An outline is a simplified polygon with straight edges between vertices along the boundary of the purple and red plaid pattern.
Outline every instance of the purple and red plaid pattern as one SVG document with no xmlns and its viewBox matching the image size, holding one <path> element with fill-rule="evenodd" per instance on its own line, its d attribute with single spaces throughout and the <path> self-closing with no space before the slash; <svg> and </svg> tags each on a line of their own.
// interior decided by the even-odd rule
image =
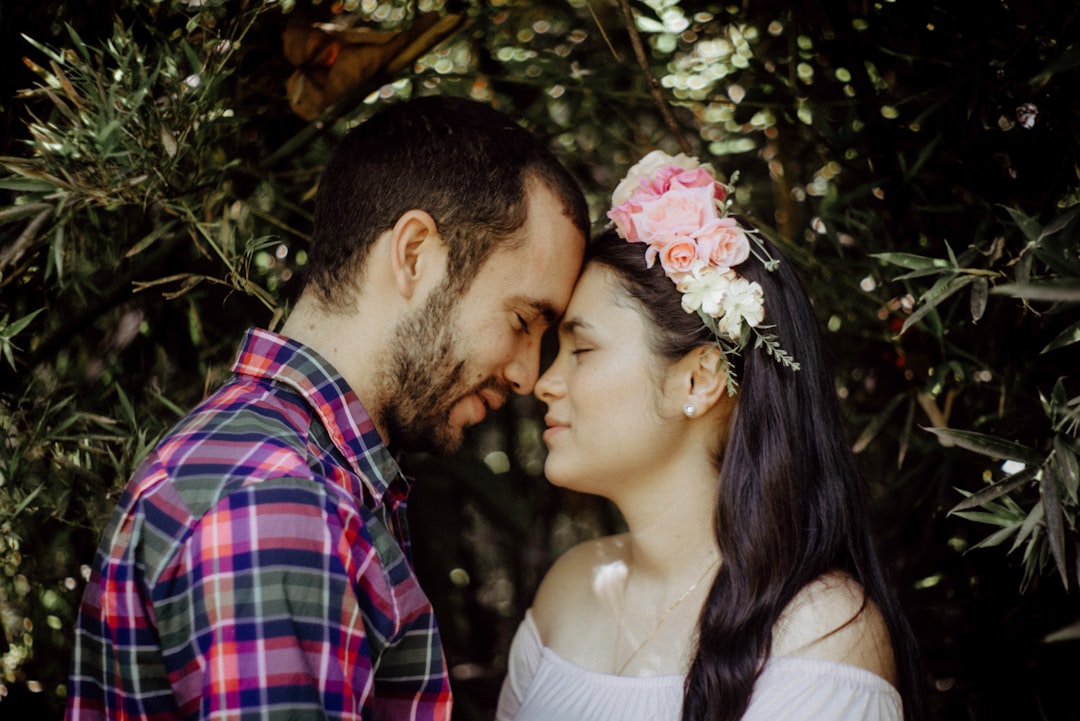
<svg viewBox="0 0 1080 721">
<path fill-rule="evenodd" d="M 311 719 L 449 720 L 451 704 L 449 681 L 433 610 L 411 569 L 404 508 L 408 485 L 357 398 L 338 374 L 312 350 L 271 332 L 254 329 L 245 338 L 231 380 L 191 412 L 164 439 L 128 483 L 103 537 L 79 613 L 67 711 L 68 721 L 214 719 L 276 721 Z"/>
</svg>

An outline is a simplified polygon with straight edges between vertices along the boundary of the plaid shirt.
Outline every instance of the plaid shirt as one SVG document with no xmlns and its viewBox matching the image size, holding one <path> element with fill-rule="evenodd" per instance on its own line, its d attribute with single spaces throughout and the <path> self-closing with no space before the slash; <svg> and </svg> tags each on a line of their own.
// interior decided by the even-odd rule
<svg viewBox="0 0 1080 721">
<path fill-rule="evenodd" d="M 106 530 L 79 613 L 68 703 L 68 721 L 215 719 L 275 721 L 313 719 L 450 719 L 451 693 L 433 610 L 411 569 L 404 506 L 408 485 L 358 399 L 332 367 L 308 348 L 268 331 L 249 330 L 234 368 L 235 377 L 197 407 L 169 433 L 130 481 Z"/>
</svg>

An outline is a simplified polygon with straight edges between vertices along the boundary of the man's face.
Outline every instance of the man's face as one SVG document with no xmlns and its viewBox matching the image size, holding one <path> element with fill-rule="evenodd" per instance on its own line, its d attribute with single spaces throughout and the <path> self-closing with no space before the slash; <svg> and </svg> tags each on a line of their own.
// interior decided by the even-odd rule
<svg viewBox="0 0 1080 721">
<path fill-rule="evenodd" d="M 544 186 L 539 183 L 529 185 L 528 212 L 522 244 L 513 250 L 496 250 L 477 273 L 464 294 L 456 297 L 445 282 L 430 295 L 424 308 L 399 324 L 384 385 L 380 420 L 394 445 L 406 449 L 451 452 L 460 447 L 465 427 L 482 422 L 488 408 L 500 408 L 511 392 L 530 394 L 538 376 L 541 337 L 546 329 L 564 312 L 580 269 L 584 248 L 584 236 L 564 213 L 562 203 Z"/>
</svg>

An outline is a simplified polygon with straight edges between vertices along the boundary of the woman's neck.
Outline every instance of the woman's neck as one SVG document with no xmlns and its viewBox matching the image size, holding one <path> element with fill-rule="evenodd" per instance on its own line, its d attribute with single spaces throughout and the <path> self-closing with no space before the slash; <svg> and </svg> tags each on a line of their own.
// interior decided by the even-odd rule
<svg viewBox="0 0 1080 721">
<path fill-rule="evenodd" d="M 703 567 L 718 555 L 714 530 L 714 518 L 717 487 L 717 471 L 707 459 L 694 459 L 694 462 L 668 465 L 663 471 L 665 478 L 641 484 L 614 500 L 629 527 L 625 540 L 625 558 L 629 572 L 649 577 L 660 583 L 677 582 L 690 572 Z"/>
</svg>

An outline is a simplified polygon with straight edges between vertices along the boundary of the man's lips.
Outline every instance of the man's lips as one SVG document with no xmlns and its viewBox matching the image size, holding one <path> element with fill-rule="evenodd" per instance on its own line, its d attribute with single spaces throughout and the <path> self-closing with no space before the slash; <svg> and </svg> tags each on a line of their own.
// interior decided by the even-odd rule
<svg viewBox="0 0 1080 721">
<path fill-rule="evenodd" d="M 486 389 L 476 393 L 485 402 L 486 406 L 493 410 L 498 410 L 506 401 L 506 395 L 492 389 Z"/>
<path fill-rule="evenodd" d="M 488 409 L 496 410 L 503 406 L 507 400 L 507 395 L 491 387 L 475 391 L 463 397 L 459 403 L 472 410 L 465 411 L 469 420 L 465 420 L 466 425 L 477 425 L 485 419 Z"/>
</svg>

